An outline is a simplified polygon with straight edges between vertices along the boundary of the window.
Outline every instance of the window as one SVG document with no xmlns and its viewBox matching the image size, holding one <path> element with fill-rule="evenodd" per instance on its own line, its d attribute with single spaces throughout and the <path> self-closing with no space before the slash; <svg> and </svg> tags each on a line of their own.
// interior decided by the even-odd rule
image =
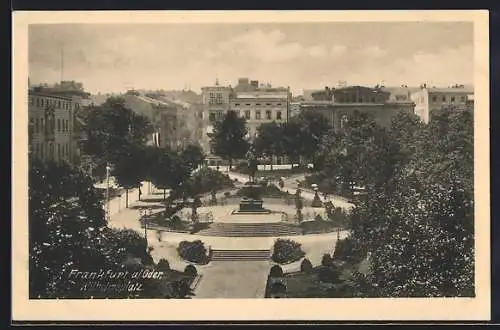
<svg viewBox="0 0 500 330">
<path fill-rule="evenodd" d="M 69 120 L 66 120 L 66 131 L 69 132 Z"/>
<path fill-rule="evenodd" d="M 214 121 L 215 119 L 215 113 L 211 112 L 210 114 L 209 112 L 209 119 L 210 121 Z"/>
<path fill-rule="evenodd" d="M 240 117 L 240 110 L 234 110 L 235 113 L 237 117 Z"/>
<path fill-rule="evenodd" d="M 266 106 L 271 106 L 271 103 L 266 103 Z"/>
<path fill-rule="evenodd" d="M 466 101 L 466 97 L 465 96 L 461 96 L 460 99 L 461 102 L 465 102 Z"/>
<path fill-rule="evenodd" d="M 254 105 L 259 106 L 260 106 L 260 103 L 257 103 Z"/>
<path fill-rule="evenodd" d="M 223 102 L 223 98 L 221 93 L 217 93 L 216 96 L 216 103 L 218 104 L 222 104 Z"/>
<path fill-rule="evenodd" d="M 43 160 L 44 154 L 44 145 L 43 142 L 40 146 L 40 158 L 42 158 Z"/>
<path fill-rule="evenodd" d="M 361 97 L 358 98 L 358 103 L 363 103 L 363 98 Z"/>
<path fill-rule="evenodd" d="M 281 103 L 277 103 L 277 106 L 281 106 L 282 104 Z"/>
<path fill-rule="evenodd" d="M 59 160 L 61 157 L 61 150 L 60 145 L 61 144 L 57 143 L 57 159 Z"/>
<path fill-rule="evenodd" d="M 61 102 L 62 101 L 58 101 L 57 105 L 58 103 L 58 108 L 61 108 L 62 107 Z"/>
<path fill-rule="evenodd" d="M 224 115 L 223 111 L 217 111 L 217 118 L 222 118 Z"/>
<path fill-rule="evenodd" d="M 351 98 L 352 103 L 355 103 L 356 101 L 356 96 L 354 95 L 352 95 Z"/>
<path fill-rule="evenodd" d="M 60 132 L 61 132 L 61 120 L 59 119 L 57 119 L 57 131 Z"/>
<path fill-rule="evenodd" d="M 277 120 L 281 120 L 282 118 L 282 112 L 281 111 L 277 111 L 276 114 L 276 118 Z"/>
<path fill-rule="evenodd" d="M 29 100 L 30 104 L 30 105 L 34 105 L 34 98 L 32 97 L 30 97 L 30 102 Z"/>
<path fill-rule="evenodd" d="M 271 111 L 267 110 L 266 113 L 266 118 L 267 120 L 271 120 L 272 119 L 272 115 Z"/>
<path fill-rule="evenodd" d="M 442 98 L 442 102 L 446 102 L 446 98 L 444 95 Z"/>
<path fill-rule="evenodd" d="M 239 103 L 235 103 L 235 106 L 240 106 L 240 104 Z"/>
<path fill-rule="evenodd" d="M 245 112 L 245 119 L 249 120 L 251 118 L 250 113 L 249 109 L 248 111 L 247 109 Z"/>
<path fill-rule="evenodd" d="M 35 120 L 35 133 L 38 133 L 39 131 L 39 120 L 37 117 Z"/>
<path fill-rule="evenodd" d="M 256 111 L 255 115 L 255 119 L 257 120 L 261 120 L 261 111 Z"/>
<path fill-rule="evenodd" d="M 248 103 L 247 102 L 246 106 L 250 106 L 252 104 Z"/>
<path fill-rule="evenodd" d="M 343 129 L 348 121 L 348 119 L 347 115 L 342 115 L 340 122 L 341 129 L 342 127 Z"/>
<path fill-rule="evenodd" d="M 40 105 L 40 100 L 38 97 L 36 100 L 36 106 L 39 107 Z"/>
<path fill-rule="evenodd" d="M 44 125 L 44 119 L 42 118 L 40 118 L 40 130 L 43 131 L 45 130 Z"/>
<path fill-rule="evenodd" d="M 433 102 L 437 102 L 437 96 L 433 96 L 432 99 Z"/>
<path fill-rule="evenodd" d="M 455 102 L 455 98 L 453 95 L 451 98 L 451 102 Z"/>
<path fill-rule="evenodd" d="M 371 100 L 372 103 L 375 103 L 376 100 L 375 97 L 372 97 Z"/>
</svg>

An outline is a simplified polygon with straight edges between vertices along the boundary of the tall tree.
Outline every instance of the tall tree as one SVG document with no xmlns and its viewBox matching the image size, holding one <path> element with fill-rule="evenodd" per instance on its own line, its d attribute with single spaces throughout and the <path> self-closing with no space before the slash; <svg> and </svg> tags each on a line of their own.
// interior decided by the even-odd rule
<svg viewBox="0 0 500 330">
<path fill-rule="evenodd" d="M 189 178 L 192 170 L 183 160 L 179 154 L 169 148 L 157 148 L 153 157 L 152 163 L 149 169 L 149 177 L 154 185 L 160 189 L 163 189 L 164 193 L 164 201 L 166 198 L 166 189 L 172 190 L 169 196 L 171 200 L 173 198 L 178 194 L 182 184 L 184 182 Z"/>
<path fill-rule="evenodd" d="M 292 163 L 296 163 L 300 162 L 300 157 L 302 153 L 302 148 L 301 131 L 300 124 L 296 121 L 290 121 L 282 125 L 283 135 L 283 148 L 285 155 L 289 158 Z"/>
<path fill-rule="evenodd" d="M 371 252 L 370 261 L 371 273 L 362 280 L 372 295 L 398 297 L 431 296 L 474 296 L 474 220 L 473 175 L 473 120 L 472 111 L 446 108 L 434 114 L 429 124 L 419 126 L 409 139 L 401 138 L 402 150 L 414 150 L 407 159 L 401 170 L 394 172 L 392 189 L 387 189 L 371 195 L 369 199 L 357 206 L 352 215 L 351 220 L 353 237 Z M 414 126 L 411 122 L 407 122 L 409 131 Z"/>
<path fill-rule="evenodd" d="M 186 165 L 187 166 L 193 170 L 195 170 L 199 165 L 203 164 L 203 161 L 205 157 L 204 153 L 202 149 L 199 145 L 190 144 L 183 149 L 181 150 L 180 155 L 181 158 Z"/>
<path fill-rule="evenodd" d="M 147 118 L 134 112 L 126 106 L 125 101 L 121 98 L 110 97 L 100 106 L 90 108 L 84 119 L 86 123 L 85 129 L 87 138 L 83 146 L 83 151 L 90 155 L 98 157 L 105 162 L 109 162 L 116 165 L 120 160 L 120 152 L 124 146 L 132 144 L 137 145 L 145 145 L 149 135 L 152 131 L 152 126 Z"/>
<path fill-rule="evenodd" d="M 142 269 L 154 266 L 152 259 L 147 251 L 145 239 L 134 231 L 111 229 L 106 226 L 102 203 L 103 197 L 94 188 L 90 178 L 66 165 L 33 163 L 30 168 L 29 180 L 29 293 L 31 298 L 89 298 L 90 296 L 104 298 L 132 298 L 137 297 L 150 298 L 160 296 L 158 283 L 147 284 L 148 291 L 140 292 L 128 292 L 124 290 L 115 292 L 82 290 L 82 285 L 89 284 L 74 277 L 75 271 L 88 272 L 110 271 L 115 272 L 124 271 L 131 260 L 137 260 Z"/>
<path fill-rule="evenodd" d="M 261 124 L 257 129 L 257 136 L 254 141 L 255 150 L 259 155 L 263 155 L 271 159 L 271 171 L 272 169 L 272 156 L 280 157 L 284 154 L 283 141 L 284 136 L 283 127 L 275 122 Z"/>
<path fill-rule="evenodd" d="M 215 155 L 219 156 L 224 159 L 229 161 L 229 169 L 232 169 L 232 163 L 234 159 L 243 158 L 248 150 L 249 146 L 249 143 L 246 138 L 247 133 L 247 129 L 245 125 L 245 119 L 238 117 L 234 111 L 228 111 L 221 121 L 215 121 L 213 132 L 209 135 L 211 147 Z"/>
<path fill-rule="evenodd" d="M 298 143 L 296 146 L 300 151 L 301 156 L 308 162 L 316 163 L 314 157 L 319 147 L 322 137 L 329 131 L 330 127 L 327 120 L 322 114 L 312 111 L 303 111 L 297 116 L 292 118 L 286 125 L 298 125 L 298 134 L 296 138 Z"/>
<path fill-rule="evenodd" d="M 128 208 L 128 195 L 129 189 L 140 187 L 142 182 L 146 179 L 148 172 L 148 168 L 151 164 L 146 161 L 147 153 L 145 145 L 143 146 L 132 144 L 123 145 L 119 151 L 120 157 L 120 161 L 115 163 L 112 169 L 112 175 L 115 177 L 118 184 L 126 190 L 126 208 Z"/>
</svg>

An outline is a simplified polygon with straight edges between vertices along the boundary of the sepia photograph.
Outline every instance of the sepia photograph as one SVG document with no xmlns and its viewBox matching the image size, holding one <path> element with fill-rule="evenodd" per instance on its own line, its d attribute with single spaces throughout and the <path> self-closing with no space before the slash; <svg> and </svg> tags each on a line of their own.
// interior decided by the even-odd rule
<svg viewBox="0 0 500 330">
<path fill-rule="evenodd" d="M 117 14 L 92 12 L 21 13 L 14 22 L 15 91 L 14 134 L 21 137 L 15 151 L 14 190 L 13 205 L 20 213 L 13 218 L 13 276 L 13 300 L 18 300 L 18 314 L 43 319 L 37 305 L 65 313 L 64 319 L 103 318 L 102 306 L 116 306 L 112 315 L 121 312 L 128 319 L 153 317 L 133 315 L 135 309 L 172 319 L 174 306 L 195 319 L 226 318 L 252 319 L 295 318 L 344 319 L 332 306 L 345 306 L 347 319 L 370 317 L 417 319 L 427 314 L 438 318 L 438 301 L 445 305 L 442 319 L 489 317 L 489 186 L 488 15 L 478 10 L 452 14 L 437 11 L 371 12 L 265 13 L 218 12 Z M 414 302 L 398 315 L 395 305 Z"/>
</svg>

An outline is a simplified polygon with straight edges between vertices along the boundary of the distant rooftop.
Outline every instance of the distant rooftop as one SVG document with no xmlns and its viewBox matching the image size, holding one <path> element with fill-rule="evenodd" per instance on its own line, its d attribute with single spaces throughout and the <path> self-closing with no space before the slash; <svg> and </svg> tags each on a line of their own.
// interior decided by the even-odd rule
<svg viewBox="0 0 500 330">
<path fill-rule="evenodd" d="M 440 88 L 433 87 L 429 88 L 426 88 L 428 92 L 441 93 L 470 93 L 470 94 L 474 93 L 474 92 L 473 88 L 467 87 L 456 87 Z"/>
<path fill-rule="evenodd" d="M 265 92 L 260 91 L 256 92 L 249 92 L 251 93 L 246 92 L 242 93 L 237 93 L 235 98 L 242 99 L 258 98 L 267 99 L 274 99 L 274 98 L 278 99 L 282 99 L 287 97 L 287 94 L 284 92 L 279 93 L 273 92 Z"/>
</svg>

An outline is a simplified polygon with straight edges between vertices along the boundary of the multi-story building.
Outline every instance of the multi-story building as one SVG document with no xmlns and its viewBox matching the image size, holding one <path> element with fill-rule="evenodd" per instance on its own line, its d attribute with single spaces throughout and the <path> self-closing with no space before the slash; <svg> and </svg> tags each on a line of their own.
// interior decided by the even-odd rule
<svg viewBox="0 0 500 330">
<path fill-rule="evenodd" d="M 75 113 L 80 109 L 80 104 L 71 98 L 38 91 L 28 91 L 28 98 L 29 130 L 29 153 L 31 159 L 35 158 L 44 161 L 67 162 L 74 165 L 78 163 L 79 154 L 78 143 L 78 137 L 75 133 Z"/>
<path fill-rule="evenodd" d="M 456 85 L 446 88 L 427 87 L 424 83 L 418 91 L 412 93 L 411 98 L 415 105 L 415 114 L 419 116 L 424 122 L 428 123 L 432 112 L 436 111 L 448 106 L 453 106 L 457 108 L 464 108 L 471 105 L 473 102 L 473 97 L 474 93 L 472 89 L 468 88 L 463 85 Z"/>
<path fill-rule="evenodd" d="M 336 131 L 341 130 L 346 119 L 349 115 L 355 111 L 371 113 L 375 119 L 380 125 L 385 126 L 390 125 L 392 117 L 399 112 L 402 111 L 413 113 L 415 105 L 408 97 L 401 98 L 382 88 L 373 88 L 361 86 L 349 86 L 338 88 L 326 88 L 313 94 L 314 101 L 305 101 L 301 103 L 301 110 L 309 110 L 321 113 L 334 129 Z"/>
<path fill-rule="evenodd" d="M 248 130 L 248 138 L 254 138 L 258 127 L 263 123 L 272 122 L 287 122 L 290 115 L 290 108 L 291 94 L 289 88 L 279 87 L 273 87 L 269 84 L 264 85 L 255 80 L 250 80 L 247 78 L 239 78 L 238 83 L 235 87 L 227 86 L 219 86 L 218 82 L 213 86 L 202 88 L 203 119 L 204 127 L 202 145 L 206 153 L 210 155 L 209 137 L 206 135 L 211 132 L 213 128 L 213 122 L 224 117 L 228 110 L 233 110 L 241 117 L 245 117 Z"/>
<path fill-rule="evenodd" d="M 275 122 L 280 123 L 287 122 L 289 115 L 289 104 L 290 96 L 288 90 L 267 91 L 242 92 L 236 93 L 230 101 L 230 109 L 236 112 L 237 115 L 245 118 L 249 137 L 251 138 L 256 137 L 257 129 L 262 123 Z"/>
</svg>

